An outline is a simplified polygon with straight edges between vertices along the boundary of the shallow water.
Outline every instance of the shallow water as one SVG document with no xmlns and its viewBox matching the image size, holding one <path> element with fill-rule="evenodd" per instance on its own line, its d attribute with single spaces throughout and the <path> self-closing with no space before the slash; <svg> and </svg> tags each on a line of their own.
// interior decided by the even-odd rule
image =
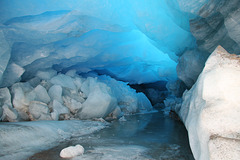
<svg viewBox="0 0 240 160">
<path fill-rule="evenodd" d="M 125 160 L 123 159 L 129 160 L 133 159 L 146 160 L 194 160 L 189 146 L 187 132 L 183 124 L 179 121 L 172 119 L 160 112 L 148 114 L 140 115 L 125 116 L 126 121 L 113 121 L 108 128 L 106 128 L 96 133 L 90 135 L 79 137 L 77 135 L 69 141 L 49 150 L 38 153 L 28 159 L 35 160 L 60 160 L 59 154 L 62 149 L 71 145 L 81 144 L 85 149 L 84 155 L 74 158 L 75 159 L 82 159 L 89 160 L 93 159 L 110 160 L 114 159 Z"/>
</svg>

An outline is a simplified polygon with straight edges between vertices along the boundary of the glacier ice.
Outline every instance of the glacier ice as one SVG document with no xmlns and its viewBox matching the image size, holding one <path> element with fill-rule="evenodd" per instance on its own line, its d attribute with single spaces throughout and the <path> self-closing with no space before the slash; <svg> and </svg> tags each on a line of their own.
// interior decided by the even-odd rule
<svg viewBox="0 0 240 160">
<path fill-rule="evenodd" d="M 2 77 L 2 82 L 0 87 L 8 87 L 15 83 L 20 81 L 21 79 L 22 74 L 25 72 L 25 69 L 15 63 L 10 63 L 6 68 Z"/>
<path fill-rule="evenodd" d="M 154 0 L 149 1 L 143 0 L 137 2 L 133 1 L 118 1 L 114 2 L 106 0 L 102 2 L 95 0 L 90 2 L 85 0 L 81 1 L 72 0 L 70 1 L 60 1 L 52 3 L 38 0 L 33 3 L 25 0 L 21 3 L 15 0 L 11 3 L 5 0 L 2 0 L 0 13 L 2 16 L 0 20 L 2 24 L 0 27 L 4 43 L 12 44 L 11 56 L 10 61 L 23 69 L 22 74 L 16 76 L 12 84 L 20 80 L 26 81 L 32 78 L 40 70 L 52 68 L 59 72 L 65 73 L 71 70 L 76 70 L 77 74 L 85 73 L 91 71 L 95 71 L 102 74 L 108 74 L 115 78 L 135 84 L 145 83 L 173 79 L 177 77 L 175 68 L 178 55 L 187 48 L 192 48 L 196 45 L 190 32 L 188 19 L 175 2 L 171 4 L 164 1 L 159 2 Z M 48 79 L 47 75 L 42 72 L 37 77 Z M 12 75 L 6 75 L 6 80 L 14 76 Z M 18 3 L 18 12 L 13 11 Z M 11 84 L 2 84 L 3 87 Z M 177 15 L 174 11 L 178 10 Z"/>
<path fill-rule="evenodd" d="M 4 35 L 3 31 L 0 31 L 0 52 L 1 50 L 0 55 L 0 65 L 1 63 L 0 68 L 0 85 L 2 82 L 2 78 L 4 73 L 6 69 L 10 58 L 11 52 L 11 47 L 6 40 L 4 36 Z"/>
<path fill-rule="evenodd" d="M 49 80 L 55 76 L 57 75 L 57 71 L 52 69 L 47 69 L 45 70 L 38 70 L 35 76 L 43 80 Z"/>
<path fill-rule="evenodd" d="M 1 88 L 0 91 L 0 106 L 1 104 L 0 111 L 0 120 L 3 121 L 15 122 L 18 121 L 18 115 L 17 111 L 13 108 L 11 101 L 11 95 L 8 88 Z"/>
<path fill-rule="evenodd" d="M 198 77 L 204 66 L 206 60 L 208 56 L 202 54 L 202 52 L 195 49 L 193 50 L 189 50 L 185 51 L 181 57 L 179 58 L 179 62 L 176 69 L 177 70 L 178 78 L 182 80 L 188 88 L 192 88 L 191 87 L 196 81 Z"/>
<path fill-rule="evenodd" d="M 63 87 L 70 88 L 68 89 L 76 90 L 76 86 L 75 86 L 72 78 L 68 76 L 66 76 L 63 74 L 58 74 L 57 76 L 53 77 L 50 81 L 52 84 L 59 85 Z"/>
<path fill-rule="evenodd" d="M 30 120 L 52 120 L 51 118 L 50 111 L 47 105 L 48 104 L 42 103 L 44 102 L 35 101 L 31 101 L 28 108 L 29 116 Z"/>
<path fill-rule="evenodd" d="M 240 132 L 239 129 L 240 123 L 239 115 L 240 111 L 239 102 L 240 89 L 239 88 L 240 84 L 239 77 L 239 56 L 232 54 L 230 54 L 220 46 L 219 46 L 209 57 L 204 68 L 197 81 L 189 91 L 185 91 L 183 98 L 183 102 L 179 110 L 177 110 L 187 129 L 189 134 L 190 145 L 195 158 L 201 160 L 211 159 L 215 160 L 222 159 L 237 159 L 240 157 L 239 150 L 239 136 Z"/>
<path fill-rule="evenodd" d="M 152 105 L 146 96 L 142 93 L 138 93 L 133 89 L 129 87 L 126 83 L 118 81 L 108 76 L 97 76 L 84 78 L 76 74 L 71 74 L 72 77 L 60 73 L 50 79 L 46 80 L 46 76 L 44 76 L 40 79 L 41 76 L 30 80 L 32 84 L 34 80 L 35 89 L 28 81 L 17 83 L 11 86 L 11 92 L 9 92 L 8 88 L 4 88 L 0 89 L 1 117 L 2 121 L 12 121 L 35 120 L 57 120 L 101 118 L 114 119 L 119 118 L 125 114 L 144 113 L 153 111 Z M 48 72 L 45 68 L 44 73 L 53 73 L 51 68 Z M 37 75 L 44 72 L 39 71 L 35 74 Z"/>
<path fill-rule="evenodd" d="M 0 134 L 1 138 L 0 143 L 1 147 L 0 154 L 0 159 L 27 159 L 32 155 L 38 152 L 52 148 L 67 140 L 71 139 L 75 135 L 83 136 L 100 130 L 106 127 L 108 125 L 102 122 L 96 121 L 85 121 L 73 120 L 71 121 L 38 121 L 10 123 L 2 123 L 0 126 Z"/>
<path fill-rule="evenodd" d="M 61 103 L 63 103 L 62 96 L 62 87 L 59 85 L 53 85 L 53 86 L 49 88 L 48 92 L 48 96 L 49 95 L 51 99 L 56 100 Z"/>
<path fill-rule="evenodd" d="M 68 119 L 68 117 L 64 117 L 69 115 L 69 109 L 56 100 L 53 100 L 52 105 L 53 112 L 51 114 L 53 120 L 66 119 Z M 63 118 L 60 117 L 63 116 Z"/>
<path fill-rule="evenodd" d="M 215 48 L 219 45 L 223 46 L 228 52 L 239 54 L 240 52 L 239 34 L 240 30 L 239 23 L 240 12 L 239 11 L 240 1 L 236 0 L 229 1 L 227 0 L 202 0 L 200 1 L 178 0 L 181 9 L 187 13 L 191 14 L 190 17 L 190 28 L 191 32 L 196 39 L 197 49 L 188 49 L 184 51 L 178 65 L 178 77 L 190 88 L 195 82 L 198 76 L 201 72 L 204 66 L 206 60 L 209 55 L 213 52 Z M 188 56 L 190 59 L 189 53 L 191 52 L 193 60 L 198 64 L 193 64 L 191 60 L 186 59 Z"/>
<path fill-rule="evenodd" d="M 103 118 L 110 120 L 129 114 L 152 112 L 152 105 L 145 95 L 130 88 L 127 84 L 140 84 L 161 81 L 168 81 L 167 86 L 168 92 L 161 92 L 151 89 L 145 91 L 149 94 L 156 94 L 150 97 L 151 102 L 158 103 L 158 99 L 163 95 L 170 95 L 164 102 L 168 108 L 177 111 L 189 130 L 191 146 L 195 157 L 207 157 L 204 153 L 209 153 L 205 150 L 208 146 L 210 158 L 220 159 L 217 148 L 223 153 L 226 145 L 232 152 L 226 153 L 225 157 L 229 158 L 229 154 L 235 151 L 232 147 L 239 145 L 232 141 L 228 143 L 225 139 L 225 132 L 214 132 L 208 128 L 209 114 L 216 110 L 222 114 L 221 106 L 224 104 L 229 107 L 228 113 L 235 109 L 225 102 L 235 102 L 237 93 L 237 86 L 230 92 L 228 87 L 222 88 L 225 84 L 219 81 L 220 86 L 215 89 L 217 84 L 212 82 L 220 72 L 222 68 L 218 70 L 209 64 L 213 59 L 214 54 L 210 57 L 205 66 L 205 62 L 212 51 L 220 44 L 230 52 L 240 54 L 239 23 L 239 0 L 175 0 L 171 1 L 145 0 L 132 1 L 128 0 L 111 1 L 107 0 L 80 0 L 60 0 L 56 1 L 38 0 L 33 1 L 27 0 L 0 0 L 0 117 L 1 121 L 48 120 Z M 205 72 L 207 67 L 211 67 L 213 75 Z M 207 103 L 210 110 L 208 114 L 204 112 Z M 191 89 L 183 93 L 183 103 L 180 98 L 185 88 Z M 200 123 L 206 124 L 203 133 Z M 215 119 L 221 119 L 222 117 L 214 114 Z M 203 113 L 196 107 L 203 107 Z M 189 129 L 188 125 L 194 125 L 193 129 Z M 218 90 L 223 88 L 227 92 L 222 92 Z M 207 147 L 206 140 L 211 137 Z M 233 80 L 239 78 L 230 75 Z M 236 83 L 229 78 L 228 82 Z M 213 124 L 220 122 L 211 120 Z M 226 72 L 226 76 L 233 72 Z M 226 81 L 227 76 L 221 78 Z M 207 117 L 205 122 L 202 117 Z M 219 108 L 214 105 L 218 104 Z"/>
<path fill-rule="evenodd" d="M 105 84 L 100 82 L 100 83 L 95 81 L 97 80 L 92 79 L 88 85 L 89 85 L 89 94 L 87 94 L 88 98 L 87 99 L 83 104 L 82 109 L 79 116 L 82 119 L 96 118 L 100 118 L 105 117 L 113 111 L 117 105 L 117 100 L 115 97 L 111 96 L 111 89 Z"/>
<path fill-rule="evenodd" d="M 46 89 L 41 85 L 39 85 L 33 89 L 29 94 L 33 94 L 35 98 L 33 99 L 36 101 L 38 101 L 48 104 L 50 101 L 51 100 L 48 94 Z"/>
</svg>

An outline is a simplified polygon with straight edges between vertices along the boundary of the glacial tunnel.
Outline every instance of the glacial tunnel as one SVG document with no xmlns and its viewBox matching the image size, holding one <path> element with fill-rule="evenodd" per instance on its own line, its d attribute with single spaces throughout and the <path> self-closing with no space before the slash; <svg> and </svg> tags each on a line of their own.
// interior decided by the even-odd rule
<svg viewBox="0 0 240 160">
<path fill-rule="evenodd" d="M 70 120 L 86 120 L 99 118 L 110 121 L 118 119 L 124 120 L 125 115 L 152 113 L 161 109 L 166 113 L 172 112 L 176 113 L 187 129 L 191 148 L 194 158 L 198 160 L 215 159 L 240 159 L 239 141 L 240 127 L 240 103 L 237 97 L 240 95 L 239 59 L 240 47 L 240 1 L 236 0 L 170 0 L 49 0 L 0 0 L 0 118 L 3 127 L 8 122 L 20 124 L 24 121 L 37 121 L 41 123 L 47 120 L 55 121 Z M 6 129 L 2 128 L 3 135 Z M 6 154 L 1 152 L 0 156 Z"/>
</svg>

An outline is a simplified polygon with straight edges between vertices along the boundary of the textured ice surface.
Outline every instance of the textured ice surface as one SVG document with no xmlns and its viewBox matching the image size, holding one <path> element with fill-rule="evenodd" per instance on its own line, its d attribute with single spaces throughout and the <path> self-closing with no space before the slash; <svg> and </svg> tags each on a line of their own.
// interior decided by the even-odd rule
<svg viewBox="0 0 240 160">
<path fill-rule="evenodd" d="M 206 60 L 209 55 L 213 52 L 215 48 L 219 45 L 223 46 L 227 51 L 231 53 L 240 54 L 240 44 L 239 37 L 240 29 L 239 25 L 240 9 L 239 11 L 240 4 L 240 0 L 202 0 L 198 1 L 186 0 L 178 0 L 179 2 L 180 8 L 190 14 L 194 14 L 194 16 L 191 16 L 190 27 L 191 32 L 196 39 L 197 44 L 198 48 L 193 50 L 186 50 L 179 59 L 179 63 L 177 69 L 178 77 L 190 88 L 195 82 L 198 76 L 201 72 L 204 66 Z"/>
<path fill-rule="evenodd" d="M 178 78 L 182 80 L 188 88 L 192 88 L 191 87 L 196 81 L 204 66 L 207 56 L 204 55 L 199 51 L 195 49 L 196 50 L 189 50 L 185 51 L 181 57 L 179 58 L 179 62 L 176 69 L 177 70 Z"/>
<path fill-rule="evenodd" d="M 16 77 L 7 83 L 3 83 L 2 86 L 10 85 L 20 80 L 27 80 L 31 78 L 40 70 L 51 68 L 64 73 L 70 70 L 75 69 L 77 73 L 85 73 L 91 71 L 96 71 L 102 74 L 108 74 L 120 80 L 127 81 L 131 83 L 144 83 L 162 80 L 176 79 L 177 75 L 175 70 L 176 66 L 177 56 L 187 48 L 193 48 L 195 45 L 194 39 L 190 33 L 189 20 L 185 13 L 181 12 L 178 4 L 169 2 L 152 0 L 130 1 L 111 1 L 107 0 L 101 1 L 94 0 L 90 2 L 86 0 L 78 1 L 74 0 L 66 1 L 49 2 L 45 0 L 37 0 L 33 2 L 28 0 L 24 0 L 20 3 L 15 0 L 10 1 L 2 0 L 0 11 L 1 16 L 0 21 L 3 24 L 0 26 L 1 40 L 3 44 L 10 44 L 11 50 L 9 49 L 8 45 L 4 45 L 0 55 L 6 55 L 3 65 L 3 73 L 7 67 L 8 61 L 18 66 L 23 71 L 18 74 L 6 74 L 5 79 Z M 48 79 L 52 74 L 41 72 L 37 77 Z"/>
<path fill-rule="evenodd" d="M 239 159 L 240 155 L 239 149 L 240 143 L 239 135 L 240 133 L 240 115 L 239 117 L 240 109 L 239 102 L 240 88 L 240 68 L 239 64 L 240 57 L 236 55 L 231 55 L 221 47 L 219 45 L 207 60 L 204 70 L 200 75 L 196 83 L 189 91 L 184 93 L 183 98 L 183 102 L 179 114 L 185 124 L 189 134 L 190 145 L 194 155 L 195 159 L 202 160 L 212 159 L 211 160 Z"/>
<path fill-rule="evenodd" d="M 80 136 L 92 133 L 99 130 L 104 128 L 106 125 L 105 123 L 94 121 L 81 121 L 46 121 L 28 122 L 6 123 L 1 123 L 0 128 L 0 137 L 1 135 L 0 144 L 1 148 L 0 153 L 0 159 L 16 159 L 21 160 L 25 159 L 35 153 L 44 150 L 51 148 L 58 145 L 61 142 L 68 140 L 73 136 L 76 135 Z"/>
</svg>

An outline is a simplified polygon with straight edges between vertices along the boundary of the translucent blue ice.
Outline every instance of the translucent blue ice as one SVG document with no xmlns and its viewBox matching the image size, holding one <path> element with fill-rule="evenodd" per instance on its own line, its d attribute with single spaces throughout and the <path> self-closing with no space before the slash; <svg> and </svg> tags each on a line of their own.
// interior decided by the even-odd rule
<svg viewBox="0 0 240 160">
<path fill-rule="evenodd" d="M 8 72 L 4 73 L 8 65 L 16 66 L 25 72 L 21 75 L 15 75 L 17 80 L 27 80 L 35 76 L 35 73 L 39 70 L 51 68 L 64 73 L 71 69 L 76 69 L 79 74 L 95 71 L 101 74 L 107 74 L 117 79 L 133 83 L 144 83 L 162 80 L 177 79 L 176 67 L 178 56 L 187 48 L 191 48 L 195 46 L 195 41 L 189 30 L 189 15 L 182 11 L 176 0 L 170 2 L 166 1 L 152 0 L 56 0 L 20 0 L 1 0 L 0 3 L 0 33 L 3 33 L 1 37 L 2 44 L 8 43 L 11 52 L 0 53 L 0 56 L 9 53 L 11 57 L 8 62 L 1 66 L 4 74 L 0 75 L 0 79 L 7 79 L 15 74 Z M 8 49 L 5 44 L 3 47 L 0 42 L 0 48 Z M 2 87 L 10 84 L 3 83 Z"/>
</svg>

